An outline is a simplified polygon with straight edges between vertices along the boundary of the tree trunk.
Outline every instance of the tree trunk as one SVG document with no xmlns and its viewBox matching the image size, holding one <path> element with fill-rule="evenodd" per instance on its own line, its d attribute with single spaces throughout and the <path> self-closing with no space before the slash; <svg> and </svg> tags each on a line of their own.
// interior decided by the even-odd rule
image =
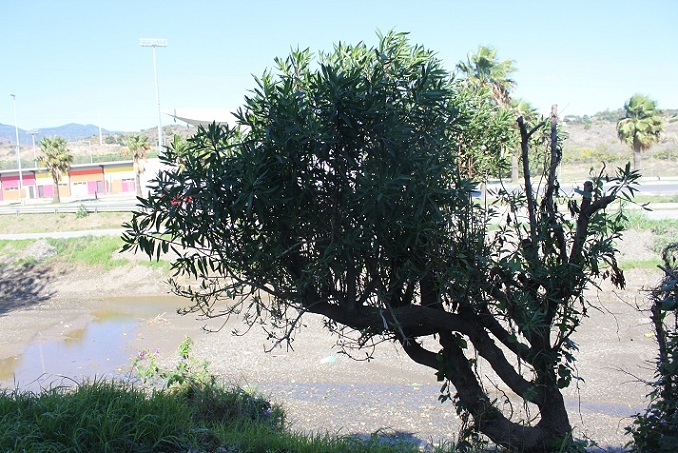
<svg viewBox="0 0 678 453">
<path fill-rule="evenodd" d="M 142 195 L 141 184 L 140 175 L 139 173 L 135 173 L 135 179 L 136 193 L 138 197 L 141 197 Z"/>
<path fill-rule="evenodd" d="M 513 152 L 511 156 L 511 182 L 513 183 L 517 183 L 519 178 L 518 165 L 519 165 L 518 161 L 518 157 L 516 152 Z"/>
<path fill-rule="evenodd" d="M 56 203 L 60 203 L 60 196 L 59 189 L 59 185 L 57 180 L 54 180 L 53 183 L 54 191 L 53 198 L 53 202 Z"/>
<path fill-rule="evenodd" d="M 505 417 L 491 401 L 473 371 L 473 367 L 459 347 L 453 343 L 451 333 L 441 332 L 439 341 L 443 347 L 443 361 L 439 366 L 454 387 L 460 402 L 472 416 L 476 429 L 485 435 L 494 442 L 510 450 L 525 453 L 545 453 L 554 451 L 571 432 L 571 427 L 561 392 L 554 384 L 543 388 L 544 398 L 539 405 L 540 419 L 536 426 L 527 426 L 521 423 L 516 423 Z"/>
<path fill-rule="evenodd" d="M 141 184 L 140 175 L 144 170 L 144 166 L 143 162 L 141 158 L 137 153 L 133 157 L 133 167 L 135 175 L 135 179 L 136 193 L 138 197 L 142 196 Z"/>
<path fill-rule="evenodd" d="M 633 159 L 633 169 L 636 171 L 640 171 L 641 169 L 642 158 L 642 154 L 640 150 L 638 149 L 634 149 L 633 154 L 634 152 Z"/>
</svg>

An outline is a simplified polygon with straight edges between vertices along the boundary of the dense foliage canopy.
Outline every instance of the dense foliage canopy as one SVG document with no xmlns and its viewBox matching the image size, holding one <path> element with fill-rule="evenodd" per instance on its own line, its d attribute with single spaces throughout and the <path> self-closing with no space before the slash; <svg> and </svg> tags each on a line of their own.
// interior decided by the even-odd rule
<svg viewBox="0 0 678 453">
<path fill-rule="evenodd" d="M 351 355 L 364 350 L 369 358 L 371 343 L 396 341 L 412 360 L 431 368 L 443 385 L 441 399 L 453 399 L 469 433 L 481 432 L 498 444 L 526 451 L 549 451 L 556 445 L 567 445 L 571 429 L 561 390 L 576 377 L 573 364 L 576 346 L 570 338 L 588 309 L 583 291 L 598 278 L 609 277 L 623 285 L 623 275 L 616 265 L 614 240 L 620 237 L 622 212 L 612 215 L 604 210 L 638 177 L 627 169 L 610 176 L 599 174 L 584 186 L 577 199 L 562 198 L 555 172 L 561 155 L 556 116 L 529 126 L 521 117 L 514 129 L 483 102 L 492 92 L 456 83 L 430 51 L 410 44 L 403 34 L 389 33 L 374 47 L 341 44 L 314 60 L 307 50 L 276 60 L 277 70 L 264 73 L 238 115 L 241 130 L 214 125 L 199 131 L 179 154 L 170 147 L 162 159 L 170 168 L 160 173 L 124 235 L 127 246 L 157 257 L 171 250 L 179 256 L 172 265 L 177 275 L 195 278 L 198 284 L 174 288 L 193 302 L 187 310 L 214 317 L 240 313 L 249 325 L 262 324 L 274 342 L 292 342 L 304 314 L 320 314 Z M 500 189 L 496 206 L 473 197 L 479 179 L 502 159 L 496 155 L 518 130 L 524 181 L 522 189 Z M 497 373 L 496 387 L 517 397 L 498 400 L 487 391 L 483 365 Z M 536 146 L 547 157 L 543 175 L 535 182 L 528 164 Z M 467 172 L 470 152 L 473 165 L 483 165 L 486 171 Z M 506 409 L 522 402 L 528 412 Z"/>
</svg>

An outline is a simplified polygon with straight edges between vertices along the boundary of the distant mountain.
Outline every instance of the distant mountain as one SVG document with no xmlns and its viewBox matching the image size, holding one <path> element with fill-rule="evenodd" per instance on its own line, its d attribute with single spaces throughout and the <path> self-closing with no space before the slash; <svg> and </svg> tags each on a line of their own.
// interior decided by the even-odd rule
<svg viewBox="0 0 678 453">
<path fill-rule="evenodd" d="M 71 123 L 64 126 L 37 129 L 36 143 L 44 136 L 52 137 L 59 136 L 64 138 L 68 141 L 72 141 L 93 136 L 98 136 L 99 132 L 98 126 L 89 124 L 85 125 Z M 11 125 L 0 124 L 0 144 L 14 144 L 16 141 L 16 136 L 15 127 Z M 32 144 L 32 138 L 28 130 L 19 129 L 19 140 L 22 145 L 28 145 Z M 102 135 L 114 134 L 117 132 L 102 129 Z"/>
</svg>

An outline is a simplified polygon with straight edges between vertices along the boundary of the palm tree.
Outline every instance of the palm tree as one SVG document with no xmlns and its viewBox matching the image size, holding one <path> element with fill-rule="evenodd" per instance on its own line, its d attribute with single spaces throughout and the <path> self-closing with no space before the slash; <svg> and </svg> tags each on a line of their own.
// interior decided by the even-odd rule
<svg viewBox="0 0 678 453">
<path fill-rule="evenodd" d="M 472 84 L 479 84 L 489 87 L 492 91 L 495 102 L 498 106 L 508 107 L 510 104 L 510 91 L 516 87 L 515 81 L 509 78 L 510 74 L 515 72 L 514 60 L 506 60 L 500 61 L 497 56 L 497 51 L 492 48 L 480 45 L 476 53 L 469 53 L 466 62 L 459 62 L 456 67 L 464 74 L 466 79 Z"/>
<path fill-rule="evenodd" d="M 656 108 L 656 102 L 645 95 L 639 94 L 634 94 L 624 105 L 625 117 L 620 119 L 617 123 L 617 134 L 619 139 L 631 147 L 634 153 L 633 168 L 637 171 L 641 169 L 642 155 L 642 151 L 649 149 L 652 144 L 658 142 L 663 128 L 662 119 L 659 112 Z"/>
<path fill-rule="evenodd" d="M 59 184 L 63 174 L 68 172 L 71 164 L 73 160 L 73 156 L 67 147 L 67 143 L 65 139 L 61 137 L 50 138 L 45 136 L 38 144 L 43 154 L 37 159 L 41 164 L 45 165 L 50 172 L 53 180 L 54 190 L 53 198 L 56 203 L 60 202 Z"/>
<path fill-rule="evenodd" d="M 514 60 L 507 60 L 499 61 L 496 49 L 484 46 L 479 46 L 476 53 L 469 53 L 466 62 L 458 62 L 457 69 L 462 72 L 466 80 L 469 84 L 487 88 L 491 90 L 494 102 L 500 109 L 511 109 L 511 104 L 510 91 L 515 88 L 516 84 L 510 77 L 511 73 L 515 72 Z M 511 155 L 511 180 L 515 183 L 518 179 L 518 157 L 514 150 Z"/>
<path fill-rule="evenodd" d="M 539 115 L 537 110 L 530 102 L 525 100 L 521 98 L 516 98 L 511 101 L 511 106 L 514 112 L 518 115 L 523 117 L 526 122 L 532 123 L 539 120 Z"/>
<path fill-rule="evenodd" d="M 137 196 L 142 196 L 140 175 L 144 172 L 144 159 L 146 158 L 147 152 L 152 149 L 147 136 L 143 136 L 135 134 L 127 138 L 127 146 L 129 151 L 132 155 L 135 175 L 135 181 Z"/>
</svg>

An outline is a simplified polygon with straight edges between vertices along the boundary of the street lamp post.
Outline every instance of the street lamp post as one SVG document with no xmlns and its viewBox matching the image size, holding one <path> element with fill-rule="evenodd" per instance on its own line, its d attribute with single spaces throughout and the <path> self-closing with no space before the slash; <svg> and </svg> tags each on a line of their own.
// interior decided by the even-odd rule
<svg viewBox="0 0 678 453">
<path fill-rule="evenodd" d="M 9 94 L 13 99 L 14 116 L 15 122 L 16 146 L 17 161 L 19 176 L 19 199 L 23 198 L 22 194 L 23 188 L 23 179 L 21 165 L 20 148 L 19 137 L 17 113 L 16 104 L 16 96 L 13 94 Z"/>
<path fill-rule="evenodd" d="M 155 91 L 158 116 L 158 152 L 162 151 L 163 142 L 162 123 L 160 106 L 156 59 L 156 47 L 167 47 L 167 39 L 147 38 L 139 38 L 139 45 L 142 47 L 151 47 L 153 54 L 154 79 L 155 83 Z"/>
</svg>

